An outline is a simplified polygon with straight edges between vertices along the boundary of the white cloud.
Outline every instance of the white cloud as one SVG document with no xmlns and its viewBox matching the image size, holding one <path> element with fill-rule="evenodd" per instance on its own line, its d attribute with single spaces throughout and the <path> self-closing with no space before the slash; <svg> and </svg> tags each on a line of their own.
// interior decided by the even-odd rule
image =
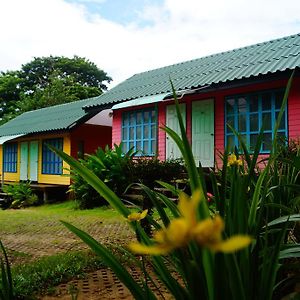
<svg viewBox="0 0 300 300">
<path fill-rule="evenodd" d="M 212 0 L 208 1 L 190 0 L 166 0 L 162 6 L 154 5 L 145 7 L 143 11 L 139 13 L 140 20 L 134 20 L 129 25 L 123 25 L 107 20 L 102 15 L 89 13 L 84 2 L 100 2 L 104 0 L 81 0 L 76 4 L 67 3 L 62 0 L 12 0 L 0 2 L 0 20 L 1 36 L 0 59 L 0 70 L 17 69 L 24 63 L 28 62 L 35 56 L 61 55 L 70 56 L 74 54 L 88 58 L 109 74 L 117 83 L 138 72 L 230 49 L 282 36 L 300 32 L 300 1 L 289 0 L 287 6 L 278 0 L 253 1 L 235 0 Z M 147 26 L 139 27 L 141 20 L 148 21 Z"/>
</svg>

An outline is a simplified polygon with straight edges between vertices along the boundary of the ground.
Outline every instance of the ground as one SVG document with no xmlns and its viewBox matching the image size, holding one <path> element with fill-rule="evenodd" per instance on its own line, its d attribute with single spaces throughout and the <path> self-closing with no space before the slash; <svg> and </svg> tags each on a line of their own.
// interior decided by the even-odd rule
<svg viewBox="0 0 300 300">
<path fill-rule="evenodd" d="M 127 222 L 120 217 L 115 211 L 102 209 L 97 210 L 77 211 L 71 208 L 69 204 L 55 204 L 44 209 L 36 208 L 30 208 L 18 210 L 12 210 L 0 211 L 0 238 L 10 254 L 10 259 L 13 264 L 17 264 L 36 259 L 43 256 L 56 254 L 71 250 L 78 250 L 86 248 L 86 245 L 64 227 L 59 221 L 62 220 L 69 222 L 91 234 L 94 238 L 104 243 L 118 244 L 123 244 L 129 240 L 134 238 L 134 234 L 129 228 Z M 71 299 L 69 292 L 70 286 L 77 287 L 80 291 L 78 299 L 131 299 L 128 290 L 121 284 L 110 270 L 104 268 L 91 274 L 85 279 L 75 280 L 70 283 L 59 286 L 56 292 L 55 298 L 49 296 L 42 299 Z M 139 274 L 135 274 L 138 281 Z"/>
<path fill-rule="evenodd" d="M 45 210 L 35 208 L 30 208 L 19 210 L 12 210 L 0 211 L 0 236 L 3 243 L 8 249 L 16 251 L 34 259 L 42 256 L 56 254 L 65 251 L 82 249 L 87 247 L 83 243 L 60 223 L 60 219 L 66 221 L 84 230 L 101 242 L 118 243 L 134 236 L 125 220 L 119 217 L 117 213 L 112 210 L 107 211 L 103 210 L 84 211 L 74 210 L 68 205 L 54 205 Z M 23 255 L 16 255 L 13 260 L 20 258 Z"/>
</svg>

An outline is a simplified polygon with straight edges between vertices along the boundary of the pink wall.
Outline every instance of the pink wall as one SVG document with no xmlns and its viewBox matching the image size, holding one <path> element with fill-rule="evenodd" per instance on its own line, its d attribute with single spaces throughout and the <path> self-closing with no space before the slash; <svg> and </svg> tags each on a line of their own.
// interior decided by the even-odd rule
<svg viewBox="0 0 300 300">
<path fill-rule="evenodd" d="M 262 90 L 279 88 L 283 88 L 287 85 L 287 80 L 278 80 L 276 81 L 268 82 L 249 85 L 237 88 L 224 89 L 202 94 L 185 96 L 181 101 L 186 102 L 187 124 L 187 135 L 189 140 L 191 141 L 191 119 L 192 111 L 191 113 L 192 101 L 204 100 L 213 98 L 215 106 L 215 152 L 216 162 L 219 166 L 221 162 L 218 153 L 224 151 L 224 100 L 226 96 L 243 93 L 249 93 Z M 289 137 L 294 139 L 300 136 L 300 78 L 295 78 L 289 95 L 288 112 L 288 131 Z M 112 134 L 113 143 L 121 143 L 121 110 L 116 111 L 114 111 L 113 124 L 113 136 Z M 158 129 L 158 157 L 163 160 L 165 159 L 166 151 L 166 136 L 164 130 Z M 159 127 L 164 126 L 166 122 L 166 105 L 174 103 L 171 101 L 160 103 L 158 107 L 158 123 Z M 126 110 L 138 109 L 141 107 L 127 108 Z"/>
<path fill-rule="evenodd" d="M 292 139 L 296 139 L 300 137 L 300 78 L 297 78 L 293 80 L 293 84 L 289 95 L 288 110 L 288 118 L 289 138 Z"/>
</svg>

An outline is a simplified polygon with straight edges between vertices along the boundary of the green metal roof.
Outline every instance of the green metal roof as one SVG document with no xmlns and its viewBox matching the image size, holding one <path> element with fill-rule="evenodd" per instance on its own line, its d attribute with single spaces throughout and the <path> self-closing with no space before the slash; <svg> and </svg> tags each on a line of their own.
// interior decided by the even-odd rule
<svg viewBox="0 0 300 300">
<path fill-rule="evenodd" d="M 113 107 L 112 105 L 112 110 L 135 106 L 143 105 L 151 103 L 154 103 L 162 101 L 165 97 L 169 95 L 169 93 L 163 93 L 163 94 L 148 96 L 127 101 L 116 104 Z"/>
<path fill-rule="evenodd" d="M 85 104 L 89 102 L 91 99 L 82 100 L 73 102 L 49 107 L 27 112 L 20 115 L 1 126 L 0 127 L 0 136 L 4 136 L 22 134 L 28 134 L 58 130 L 65 130 L 69 128 L 74 124 L 87 115 L 87 114 L 82 108 Z"/>
<path fill-rule="evenodd" d="M 224 52 L 181 63 L 137 74 L 131 77 L 100 96 L 92 99 L 84 108 L 90 108 L 110 103 L 119 102 L 152 95 L 170 92 L 170 84 L 169 79 L 171 78 L 177 91 L 202 87 L 207 85 L 221 83 L 271 73 L 293 69 L 300 66 L 300 33 L 294 35 Z"/>
</svg>

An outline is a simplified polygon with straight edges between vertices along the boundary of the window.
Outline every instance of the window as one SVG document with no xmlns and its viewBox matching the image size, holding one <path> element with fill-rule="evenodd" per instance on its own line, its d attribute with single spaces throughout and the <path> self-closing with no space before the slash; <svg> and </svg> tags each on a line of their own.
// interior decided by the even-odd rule
<svg viewBox="0 0 300 300">
<path fill-rule="evenodd" d="M 262 153 L 267 153 L 270 151 L 274 132 L 275 125 L 282 103 L 284 91 L 280 90 L 275 90 L 243 95 L 237 95 L 225 98 L 225 117 L 226 127 L 225 131 L 226 141 L 226 145 L 231 150 L 235 147 L 239 147 L 237 138 L 226 124 L 228 124 L 238 131 L 250 150 L 253 151 L 256 144 L 259 132 L 262 126 L 264 126 L 263 141 L 260 151 Z M 287 110 L 285 110 L 278 131 L 278 136 L 283 138 L 287 136 Z"/>
<path fill-rule="evenodd" d="M 124 112 L 122 116 L 122 137 L 123 151 L 126 152 L 133 147 L 135 151 L 139 151 L 138 155 L 142 154 L 152 156 L 156 153 L 156 134 L 157 130 L 156 125 L 156 112 L 154 108 L 147 109 L 139 110 L 136 111 Z"/>
<path fill-rule="evenodd" d="M 4 145 L 4 158 L 3 162 L 4 166 L 4 172 L 15 173 L 17 172 L 17 159 L 18 147 L 17 143 L 9 143 Z"/>
<path fill-rule="evenodd" d="M 53 152 L 46 146 L 48 145 L 52 145 L 50 146 L 54 147 L 59 150 L 63 150 L 63 138 L 59 138 L 55 139 L 51 139 L 43 140 L 42 149 L 42 174 L 50 174 L 57 175 L 62 174 L 62 168 L 63 164 L 62 159 Z"/>
</svg>

